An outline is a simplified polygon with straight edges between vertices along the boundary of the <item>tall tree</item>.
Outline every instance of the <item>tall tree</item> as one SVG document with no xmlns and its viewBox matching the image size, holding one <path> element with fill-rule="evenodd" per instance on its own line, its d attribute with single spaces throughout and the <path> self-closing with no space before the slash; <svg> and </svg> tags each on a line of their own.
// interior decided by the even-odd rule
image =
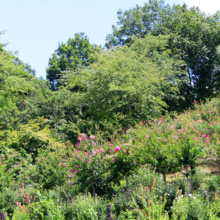
<svg viewBox="0 0 220 220">
<path fill-rule="evenodd" d="M 81 89 L 73 94 L 73 99 L 80 106 L 82 106 L 82 118 L 88 121 L 93 120 L 98 123 L 106 121 L 114 124 L 116 115 L 120 118 L 119 122 L 125 126 L 134 124 L 137 121 L 151 119 L 160 115 L 162 110 L 166 108 L 166 104 L 163 100 L 165 96 L 170 97 L 171 93 L 179 100 L 178 89 L 179 79 L 176 79 L 172 76 L 181 75 L 182 71 L 180 67 L 183 64 L 181 60 L 170 58 L 171 51 L 166 49 L 168 44 L 166 35 L 157 37 L 148 35 L 145 39 L 133 39 L 133 43 L 129 48 L 127 46 L 106 50 L 97 56 L 97 60 L 87 69 L 83 68 L 77 74 L 70 74 L 67 80 L 67 88 L 71 89 L 77 86 Z M 159 51 L 158 53 L 155 48 Z"/>
<path fill-rule="evenodd" d="M 152 34 L 156 36 L 161 35 L 170 35 L 169 46 L 172 51 L 179 54 L 182 60 L 186 62 L 185 67 L 182 67 L 188 75 L 188 83 L 184 82 L 182 86 L 182 91 L 185 95 L 187 101 L 186 106 L 190 105 L 193 99 L 203 99 L 212 97 L 220 92 L 219 82 L 220 70 L 219 72 L 220 59 L 217 47 L 220 43 L 220 11 L 212 15 L 207 15 L 200 11 L 199 8 L 188 8 L 186 4 L 182 5 L 173 5 L 172 7 L 165 5 L 163 0 L 150 0 L 148 4 L 147 2 L 143 7 L 136 5 L 136 7 L 125 12 L 119 11 L 118 14 L 118 26 L 113 26 L 113 33 L 107 36 L 106 47 L 130 44 L 133 36 L 136 36 L 142 38 L 148 34 Z"/>
<path fill-rule="evenodd" d="M 47 69 L 47 79 L 50 81 L 52 90 L 57 90 L 58 87 L 60 83 L 59 80 L 60 79 L 64 76 L 65 72 L 64 71 L 68 72 L 69 71 L 76 71 L 78 67 L 82 65 L 86 67 L 95 61 L 93 56 L 95 52 L 99 50 L 99 46 L 98 46 L 94 44 L 90 44 L 89 40 L 85 34 L 83 33 L 76 33 L 74 38 L 69 38 L 67 42 L 67 44 L 61 43 L 58 48 L 52 55 L 52 58 L 49 59 L 49 66 Z"/>
</svg>

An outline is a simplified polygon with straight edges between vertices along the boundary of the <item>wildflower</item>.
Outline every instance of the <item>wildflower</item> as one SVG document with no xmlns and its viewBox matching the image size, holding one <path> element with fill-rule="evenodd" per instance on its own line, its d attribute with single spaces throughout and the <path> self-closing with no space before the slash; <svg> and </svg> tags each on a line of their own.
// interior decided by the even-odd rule
<svg viewBox="0 0 220 220">
<path fill-rule="evenodd" d="M 113 157 L 112 159 L 113 163 L 115 160 Z"/>
<path fill-rule="evenodd" d="M 90 139 L 93 140 L 94 140 L 95 137 L 92 135 L 90 135 Z"/>
<path fill-rule="evenodd" d="M 102 153 L 104 151 L 103 148 L 100 148 L 100 152 Z"/>
<path fill-rule="evenodd" d="M 69 173 L 68 178 L 71 178 L 71 175 Z"/>
<path fill-rule="evenodd" d="M 78 139 L 80 141 L 83 139 L 79 136 Z"/>
<path fill-rule="evenodd" d="M 213 112 L 216 114 L 217 114 L 217 111 Z"/>
<path fill-rule="evenodd" d="M 75 183 L 71 183 L 72 187 L 74 184 Z"/>
<path fill-rule="evenodd" d="M 76 171 L 72 169 L 70 172 L 74 172 Z"/>
<path fill-rule="evenodd" d="M 81 159 L 83 158 L 79 155 L 77 156 Z"/>
<path fill-rule="evenodd" d="M 114 149 L 114 151 L 119 151 L 120 149 L 119 145 L 118 147 L 117 145 Z"/>
<path fill-rule="evenodd" d="M 204 138 L 207 136 L 204 134 L 201 136 Z"/>
<path fill-rule="evenodd" d="M 149 136 L 147 135 L 144 137 L 149 138 Z"/>
<path fill-rule="evenodd" d="M 210 111 L 207 112 L 210 113 Z"/>
<path fill-rule="evenodd" d="M 124 148 L 123 151 L 124 153 L 128 153 L 127 152 Z"/>
<path fill-rule="evenodd" d="M 94 150 L 92 155 L 94 155 L 92 156 L 96 155 L 96 150 Z"/>
<path fill-rule="evenodd" d="M 92 143 L 95 147 L 97 144 L 93 141 L 92 142 Z"/>
<path fill-rule="evenodd" d="M 85 138 L 86 136 L 86 134 L 82 134 L 82 137 Z"/>
<path fill-rule="evenodd" d="M 167 139 L 164 139 L 164 142 L 167 142 Z"/>
</svg>

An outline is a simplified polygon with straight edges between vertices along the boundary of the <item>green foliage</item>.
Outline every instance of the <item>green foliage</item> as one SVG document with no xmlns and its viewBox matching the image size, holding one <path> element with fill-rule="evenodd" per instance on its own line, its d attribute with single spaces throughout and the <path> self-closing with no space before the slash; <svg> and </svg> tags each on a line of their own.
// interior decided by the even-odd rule
<svg viewBox="0 0 220 220">
<path fill-rule="evenodd" d="M 24 125 L 20 125 L 20 129 L 17 131 L 11 131 L 7 132 L 5 140 L 1 143 L 7 148 L 14 149 L 19 152 L 20 150 L 21 154 L 24 151 L 26 155 L 25 156 L 31 155 L 33 159 L 35 159 L 38 153 L 38 149 L 46 149 L 55 150 L 55 144 L 60 144 L 54 142 L 58 141 L 52 137 L 51 132 L 48 125 L 45 126 L 46 120 L 42 118 L 38 118 L 38 119 L 30 121 L 28 124 Z"/>
<path fill-rule="evenodd" d="M 165 212 L 164 211 L 166 203 L 166 196 L 167 196 L 166 194 L 163 200 L 161 196 L 158 200 L 158 197 L 153 195 L 153 197 L 150 196 L 147 191 L 146 197 L 142 196 L 137 196 L 143 208 L 141 210 L 135 199 L 133 199 L 134 203 L 134 207 L 136 208 L 136 211 L 141 218 L 142 219 L 148 219 L 157 220 L 155 219 L 162 220 L 168 220 L 169 218 L 168 214 Z M 143 190 L 142 188 L 142 192 L 143 194 Z M 152 188 L 154 187 L 153 185 Z"/>
<path fill-rule="evenodd" d="M 177 197 L 175 202 L 174 203 L 172 211 L 173 211 L 172 219 L 178 220 L 177 219 L 185 220 L 192 219 L 206 219 L 215 220 L 219 219 L 218 215 L 219 211 L 219 201 L 216 201 L 212 203 L 210 201 L 201 199 L 200 195 L 195 194 L 190 196 L 190 198 L 186 197 L 180 196 Z"/>
<path fill-rule="evenodd" d="M 40 192 L 37 192 L 36 195 L 35 201 L 31 203 L 28 207 L 28 212 L 30 212 L 30 219 L 34 219 L 36 218 L 40 220 L 46 219 L 45 220 L 50 219 L 59 220 L 63 220 L 65 219 L 63 215 L 62 211 L 59 206 L 59 205 L 54 202 L 51 198 L 45 197 L 40 194 Z"/>
<path fill-rule="evenodd" d="M 200 9 L 195 7 L 188 9 L 187 4 L 169 6 L 162 0 L 151 0 L 142 6 L 137 5 L 132 9 L 124 11 L 118 11 L 118 27 L 113 25 L 113 33 L 108 36 L 106 45 L 107 47 L 124 45 L 131 45 L 133 35 L 139 38 L 143 38 L 147 35 L 151 34 L 155 36 L 164 35 L 169 36 L 169 48 L 174 53 L 179 55 L 181 59 L 185 61 L 186 65 L 181 67 L 187 75 L 188 81 L 181 84 L 181 94 L 185 96 L 186 102 L 182 104 L 180 110 L 191 105 L 192 99 L 202 99 L 214 97 L 219 93 L 219 53 L 217 47 L 220 43 L 219 32 L 220 29 L 219 20 L 220 13 L 218 12 L 212 15 L 205 15 Z M 172 104 L 170 101 L 169 103 L 172 110 Z"/>
<path fill-rule="evenodd" d="M 169 58 L 166 50 L 164 53 L 151 55 L 148 39 L 155 44 L 158 44 L 160 38 L 149 37 L 141 42 L 138 38 L 136 44 L 130 48 L 126 46 L 116 49 L 103 51 L 97 58 L 96 62 L 86 69 L 82 69 L 76 74 L 69 74 L 67 81 L 67 88 L 70 90 L 76 86 L 80 88 L 78 91 L 73 94 L 74 99 L 77 104 L 82 107 L 82 118 L 86 120 L 93 120 L 98 123 L 106 121 L 114 124 L 116 114 L 120 120 L 119 122 L 125 126 L 132 124 L 136 121 L 143 119 L 149 120 L 160 115 L 162 110 L 167 106 L 163 100 L 166 95 L 178 93 L 178 88 L 175 87 L 176 80 L 170 81 L 171 77 L 178 68 L 175 66 L 182 63 Z M 144 54 L 138 52 L 140 47 L 143 47 Z M 153 56 L 155 60 L 153 63 L 151 56 Z M 165 47 L 166 42 L 165 38 L 163 42 Z M 166 61 L 162 62 L 162 57 Z M 160 44 L 158 47 L 162 47 Z"/>
<path fill-rule="evenodd" d="M 85 34 L 83 33 L 79 33 L 75 34 L 75 38 L 69 38 L 66 45 L 63 43 L 59 45 L 58 49 L 52 54 L 52 58 L 49 59 L 49 66 L 47 69 L 47 79 L 50 81 L 52 90 L 57 90 L 60 84 L 59 78 L 60 79 L 61 79 L 66 76 L 64 75 L 67 73 L 71 71 L 77 71 L 78 67 L 82 65 L 86 67 L 92 63 L 94 62 L 94 56 L 93 56 L 96 51 L 100 51 L 98 46 L 94 44 L 90 44 L 89 40 Z M 73 91 L 78 89 L 76 86 L 73 90 Z"/>
<path fill-rule="evenodd" d="M 67 208 L 67 210 L 66 219 L 70 219 L 87 220 L 95 220 L 99 219 L 104 220 L 106 217 L 106 212 L 105 214 L 106 208 L 106 204 L 101 200 L 97 201 L 93 202 L 95 201 L 91 198 L 90 194 L 82 196 L 80 196 L 76 197 L 73 201 Z"/>
</svg>

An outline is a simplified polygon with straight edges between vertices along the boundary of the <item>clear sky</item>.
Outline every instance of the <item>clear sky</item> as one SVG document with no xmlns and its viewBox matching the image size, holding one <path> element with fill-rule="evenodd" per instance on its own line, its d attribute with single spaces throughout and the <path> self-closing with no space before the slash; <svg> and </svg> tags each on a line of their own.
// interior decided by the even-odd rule
<svg viewBox="0 0 220 220">
<path fill-rule="evenodd" d="M 75 33 L 84 32 L 88 37 L 91 43 L 99 44 L 103 46 L 105 43 L 105 38 L 107 34 L 112 33 L 112 24 L 116 24 L 117 20 L 117 13 L 118 9 L 127 10 L 137 5 L 145 5 L 143 4 L 149 0 L 0 0 L 0 7 L 1 11 L 0 16 L 0 31 L 6 30 L 5 34 L 0 37 L 0 43 L 9 43 L 5 49 L 12 51 L 19 51 L 18 56 L 23 62 L 30 64 L 32 68 L 36 70 L 37 77 L 43 76 L 43 78 L 46 78 L 46 68 L 48 65 L 48 61 L 55 49 L 58 49 L 58 42 L 67 42 L 68 38 L 73 38 Z M 201 10 L 207 13 L 213 13 L 220 9 L 220 0 L 165 0 L 166 3 L 171 5 L 176 4 L 181 4 L 185 3 L 190 6 L 199 6 Z"/>
</svg>

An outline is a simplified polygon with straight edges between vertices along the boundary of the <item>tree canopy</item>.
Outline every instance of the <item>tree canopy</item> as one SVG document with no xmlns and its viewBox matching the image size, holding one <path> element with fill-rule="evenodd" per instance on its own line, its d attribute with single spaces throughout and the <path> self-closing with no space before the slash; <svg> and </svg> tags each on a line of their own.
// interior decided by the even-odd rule
<svg viewBox="0 0 220 220">
<path fill-rule="evenodd" d="M 107 120 L 114 121 L 114 116 L 118 115 L 124 125 L 128 125 L 136 121 L 143 119 L 149 119 L 158 116 L 167 105 L 164 99 L 165 96 L 169 97 L 174 96 L 179 100 L 178 87 L 180 80 L 175 76 L 179 75 L 181 79 L 182 71 L 179 66 L 183 65 L 183 61 L 170 57 L 171 51 L 166 49 L 168 45 L 166 36 L 147 36 L 143 39 L 133 39 L 133 43 L 131 47 L 126 46 L 102 51 L 102 53 L 96 56 L 96 62 L 91 65 L 88 69 L 83 68 L 77 72 L 69 74 L 67 81 L 67 88 L 70 89 L 77 86 L 81 89 L 73 94 L 75 102 L 82 107 L 82 117 L 87 120 L 93 119 L 97 122 Z"/>
<path fill-rule="evenodd" d="M 181 59 L 185 61 L 186 65 L 184 69 L 188 76 L 188 82 L 183 84 L 183 92 L 187 101 L 187 106 L 189 106 L 193 99 L 203 99 L 212 97 L 219 93 L 219 54 L 216 48 L 220 42 L 220 22 L 220 11 L 212 15 L 207 15 L 198 8 L 188 8 L 186 4 L 182 5 L 176 5 L 170 6 L 165 4 L 163 0 L 150 0 L 149 3 L 145 3 L 143 7 L 138 5 L 132 9 L 124 11 L 118 11 L 118 26 L 113 25 L 113 33 L 108 35 L 106 39 L 107 39 L 106 47 L 117 46 L 122 46 L 126 44 L 130 44 L 133 35 L 143 39 L 146 35 L 151 34 L 155 36 L 162 35 L 170 35 L 169 48 L 174 52 L 180 55 Z"/>
<path fill-rule="evenodd" d="M 51 58 L 49 60 L 49 65 L 47 69 L 47 79 L 50 81 L 52 90 L 56 90 L 59 85 L 59 79 L 62 78 L 63 74 L 67 73 L 69 70 L 74 71 L 76 71 L 78 67 L 82 65 L 85 67 L 89 66 L 90 64 L 94 62 L 94 58 L 93 56 L 95 52 L 99 50 L 99 49 L 98 45 L 92 44 L 90 43 L 88 38 L 87 37 L 84 33 L 76 33 L 74 38 L 69 38 L 66 44 L 62 43 L 59 45 L 57 50 L 53 53 Z"/>
</svg>

